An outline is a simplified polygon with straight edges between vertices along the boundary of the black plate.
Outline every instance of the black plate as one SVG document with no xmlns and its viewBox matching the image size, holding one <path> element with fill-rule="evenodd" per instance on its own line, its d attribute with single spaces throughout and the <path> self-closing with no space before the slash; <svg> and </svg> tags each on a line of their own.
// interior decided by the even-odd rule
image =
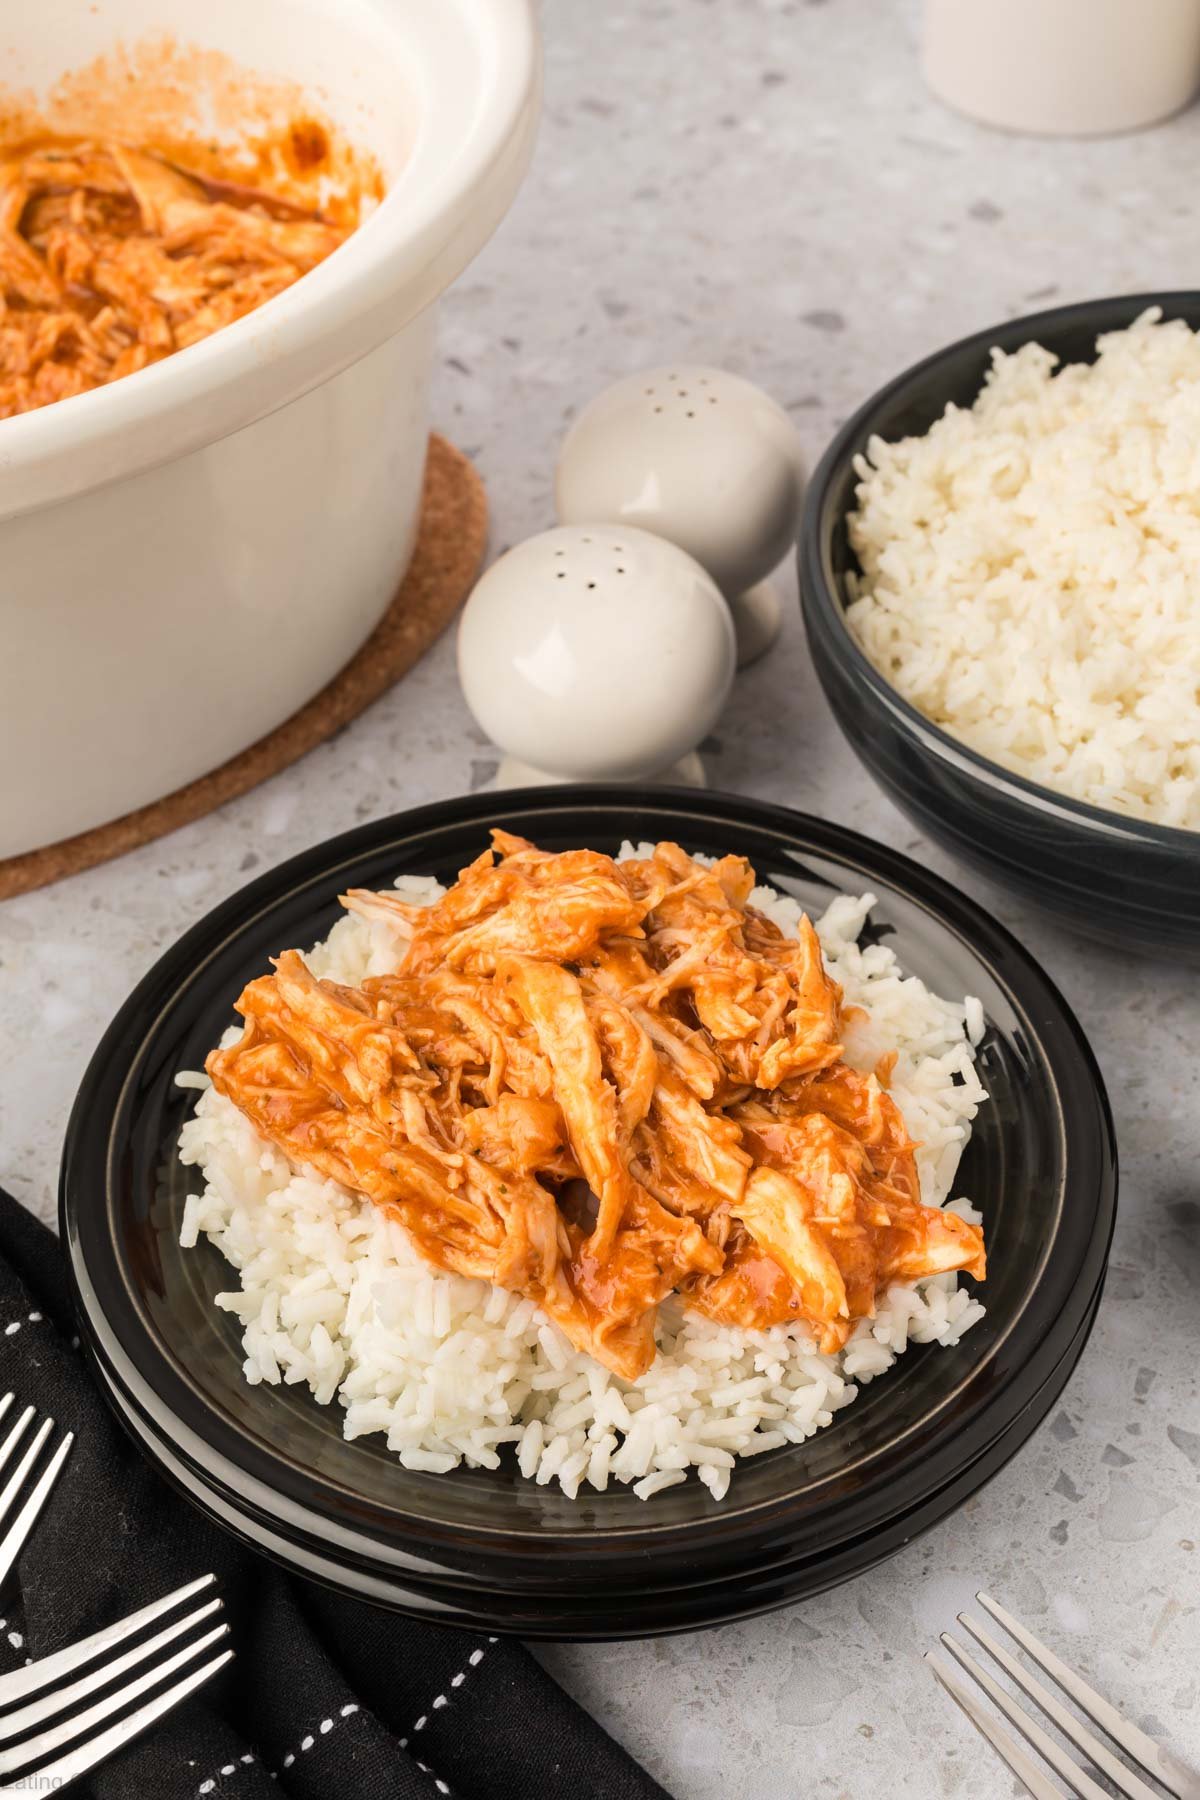
<svg viewBox="0 0 1200 1800">
<path fill-rule="evenodd" d="M 62 1179 L 62 1222 L 86 1333 L 110 1380 L 192 1479 L 236 1515 L 270 1525 L 284 1544 L 314 1546 L 347 1572 L 346 1586 L 378 1579 L 396 1605 L 412 1605 L 413 1582 L 451 1618 L 519 1611 L 524 1633 L 554 1613 L 553 1635 L 589 1630 L 620 1593 L 710 1588 L 697 1624 L 748 1607 L 717 1589 L 735 1575 L 747 1594 L 758 1570 L 849 1560 L 906 1517 L 940 1516 L 983 1479 L 988 1454 L 1010 1455 L 1047 1385 L 1077 1357 L 1103 1272 L 1116 1204 L 1115 1144 L 1100 1078 L 1082 1035 L 1060 996 L 1018 944 L 972 903 L 907 860 L 838 827 L 730 796 L 585 787 L 464 798 L 366 826 L 283 864 L 217 908 L 154 967 L 113 1022 L 86 1075 L 69 1127 Z M 895 945 L 906 967 L 946 994 L 978 994 L 989 1022 L 979 1059 L 993 1102 L 981 1112 L 959 1182 L 983 1206 L 991 1260 L 986 1317 L 954 1351 L 914 1349 L 809 1444 L 768 1454 L 740 1468 L 723 1504 L 693 1481 L 641 1503 L 626 1488 L 572 1502 L 503 1471 L 431 1476 L 402 1470 L 376 1440 L 343 1441 L 338 1407 L 319 1408 L 300 1390 L 245 1386 L 234 1321 L 210 1305 L 230 1271 L 210 1245 L 181 1253 L 176 1234 L 189 1178 L 173 1148 L 191 1099 L 171 1084 L 177 1069 L 196 1066 L 231 1018 L 231 1001 L 273 952 L 323 936 L 338 914 L 336 895 L 348 885 L 380 886 L 406 871 L 452 879 L 499 823 L 553 848 L 583 844 L 614 851 L 623 838 L 672 836 L 694 851 L 746 853 L 765 879 L 819 912 L 835 892 L 870 889 L 880 897 L 871 929 Z M 655 1630 L 655 1595 L 646 1596 L 629 1629 Z"/>
<path fill-rule="evenodd" d="M 1099 1291 L 1087 1310 L 1078 1334 L 1040 1392 L 1004 1435 L 918 1506 L 882 1523 L 860 1536 L 795 1562 L 769 1560 L 745 1572 L 702 1575 L 683 1585 L 661 1587 L 644 1578 L 631 1590 L 617 1588 L 585 1604 L 553 1587 L 540 1594 L 501 1589 L 461 1588 L 451 1596 L 415 1576 L 337 1561 L 326 1544 L 309 1535 L 295 1540 L 282 1536 L 277 1520 L 242 1512 L 233 1500 L 207 1485 L 204 1479 L 106 1377 L 105 1393 L 124 1427 L 176 1489 L 227 1531 L 288 1569 L 331 1588 L 433 1622 L 553 1641 L 600 1641 L 677 1634 L 764 1613 L 807 1599 L 868 1571 L 938 1524 L 1003 1468 L 1045 1419 L 1061 1394 L 1089 1338 L 1100 1301 Z"/>
<path fill-rule="evenodd" d="M 890 442 L 925 433 L 950 403 L 969 408 L 979 392 L 995 346 L 1009 353 L 1034 340 L 1066 362 L 1093 362 L 1097 335 L 1127 327 L 1150 306 L 1200 329 L 1200 293 L 1188 291 L 1096 299 L 1010 320 L 956 342 L 905 371 L 865 402 L 839 431 L 822 458 L 808 490 L 799 553 L 801 599 L 813 663 L 839 725 L 867 769 L 920 827 L 954 854 L 1011 886 L 1079 931 L 1151 953 L 1200 963 L 1200 831 L 1169 828 L 1090 805 L 1035 784 L 979 754 L 918 713 L 870 662 L 845 625 L 849 575 L 859 572 L 845 522 L 854 505 L 855 462 L 875 434 Z"/>
</svg>

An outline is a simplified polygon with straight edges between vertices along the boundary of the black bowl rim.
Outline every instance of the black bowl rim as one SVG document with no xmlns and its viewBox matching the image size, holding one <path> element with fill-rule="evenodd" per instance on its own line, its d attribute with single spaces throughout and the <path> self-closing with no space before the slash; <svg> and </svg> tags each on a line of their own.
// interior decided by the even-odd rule
<svg viewBox="0 0 1200 1800">
<path fill-rule="evenodd" d="M 560 1586 L 517 1595 L 500 1588 L 429 1591 L 418 1583 L 405 1589 L 400 1575 L 339 1563 L 327 1544 L 284 1535 L 282 1522 L 265 1523 L 240 1509 L 235 1498 L 214 1488 L 203 1473 L 180 1459 L 179 1446 L 164 1438 L 102 1363 L 98 1371 L 101 1389 L 125 1432 L 171 1486 L 225 1530 L 283 1568 L 337 1592 L 374 1603 L 429 1624 L 553 1642 L 607 1642 L 680 1635 L 769 1613 L 815 1596 L 869 1571 L 945 1520 L 1006 1467 L 1042 1425 L 1070 1381 L 1090 1339 L 1102 1300 L 1102 1280 L 1065 1353 L 1008 1429 L 915 1506 L 817 1556 L 705 1574 L 699 1583 L 661 1588 L 641 1584 L 630 1590 L 614 1587 L 608 1596 L 574 1596 Z M 515 1623 L 510 1613 L 514 1602 L 525 1610 Z"/>
<path fill-rule="evenodd" d="M 874 392 L 841 427 L 818 462 L 807 491 L 798 550 L 801 606 L 834 630 L 839 651 L 861 683 L 906 731 L 933 755 L 978 776 L 1047 816 L 1063 815 L 1082 824 L 1200 860 L 1200 831 L 1162 824 L 1094 805 L 1030 780 L 978 752 L 923 715 L 879 672 L 850 632 L 834 584 L 830 554 L 830 532 L 823 523 L 827 491 L 848 450 L 883 404 L 914 380 L 963 350 L 1000 348 L 1008 352 L 1038 338 L 1039 330 L 1096 324 L 1097 332 L 1123 328 L 1116 320 L 1100 322 L 1110 309 L 1116 309 L 1129 325 L 1149 307 L 1161 307 L 1167 318 L 1200 313 L 1200 290 L 1181 289 L 1155 293 L 1108 296 L 1070 303 L 1022 316 L 964 336 L 913 363 Z"/>
<path fill-rule="evenodd" d="M 103 1168 L 106 1195 L 112 1178 L 113 1133 L 120 1107 L 108 1102 L 113 1083 L 123 1095 L 163 1012 L 198 980 L 220 944 L 274 908 L 283 894 L 329 881 L 341 866 L 397 840 L 498 815 L 592 806 L 631 816 L 643 811 L 711 817 L 714 811 L 791 843 L 807 838 L 810 854 L 831 856 L 888 880 L 965 944 L 1003 990 L 1034 1038 L 1053 1078 L 1054 1100 L 1079 1180 L 1093 1210 L 1086 1235 L 1071 1256 L 1072 1278 L 1063 1288 L 1064 1259 L 1043 1256 L 1034 1286 L 1049 1282 L 1055 1302 L 1042 1295 L 1039 1342 L 1001 1390 L 977 1401 L 977 1413 L 953 1434 L 971 1438 L 971 1457 L 1010 1423 L 1004 1416 L 1018 1394 L 1026 1405 L 1038 1384 L 1031 1363 L 1076 1317 L 1080 1276 L 1089 1276 L 1089 1298 L 1104 1269 L 1115 1220 L 1118 1163 L 1111 1114 L 1096 1060 L 1074 1015 L 1041 967 L 1016 939 L 976 902 L 900 853 L 835 824 L 742 796 L 703 790 L 588 784 L 463 796 L 364 824 L 309 848 L 263 874 L 217 905 L 158 959 L 120 1009 L 89 1064 L 68 1124 L 60 1187 L 60 1222 L 76 1303 L 88 1339 L 109 1367 L 128 1365 L 118 1381 L 129 1391 L 130 1373 L 170 1412 L 169 1389 L 189 1389 L 209 1425 L 199 1436 L 239 1479 L 271 1488 L 289 1462 L 258 1444 L 199 1395 L 169 1352 L 150 1339 L 159 1373 L 151 1383 L 122 1330 L 106 1314 L 89 1267 L 89 1251 L 107 1241 L 108 1206 L 85 1205 L 90 1169 Z M 637 1554 L 640 1545 L 663 1545 L 706 1530 L 697 1520 L 657 1524 L 650 1518 L 644 1527 L 589 1528 L 586 1542 Z M 776 1528 L 787 1518 L 785 1497 L 722 1510 L 724 1527 L 740 1514 L 751 1533 Z M 1087 1105 L 1087 1126 L 1064 1115 L 1061 1079 L 1074 1069 Z M 485 1535 L 492 1555 L 498 1542 L 511 1535 L 520 1555 L 527 1534 L 492 1528 Z M 432 1551 L 429 1523 L 411 1514 L 394 1514 L 425 1531 L 423 1546 Z M 447 1529 L 454 1542 L 471 1541 L 475 1529 L 455 1524 Z M 224 1439 L 240 1440 L 242 1457 L 215 1447 Z M 301 1512 L 308 1509 L 275 1487 L 279 1502 Z M 104 1279 L 128 1286 L 119 1265 Z M 550 1548 L 544 1531 L 531 1537 L 542 1553 Z M 307 1491 L 332 1485 L 309 1478 Z"/>
</svg>

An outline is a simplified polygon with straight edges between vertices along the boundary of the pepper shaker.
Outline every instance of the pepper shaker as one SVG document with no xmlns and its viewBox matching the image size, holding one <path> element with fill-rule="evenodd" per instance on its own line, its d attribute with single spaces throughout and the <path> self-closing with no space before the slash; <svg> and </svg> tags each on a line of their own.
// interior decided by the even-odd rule
<svg viewBox="0 0 1200 1800">
<path fill-rule="evenodd" d="M 735 668 L 735 638 L 729 611 L 715 583 L 693 558 L 666 540 L 630 526 L 589 525 L 554 528 L 520 543 L 495 562 L 474 588 L 460 619 L 457 666 L 467 704 L 482 728 L 505 754 L 495 785 L 606 779 L 671 780 L 703 785 L 704 773 L 695 748 L 712 728 L 726 703 Z"/>
</svg>

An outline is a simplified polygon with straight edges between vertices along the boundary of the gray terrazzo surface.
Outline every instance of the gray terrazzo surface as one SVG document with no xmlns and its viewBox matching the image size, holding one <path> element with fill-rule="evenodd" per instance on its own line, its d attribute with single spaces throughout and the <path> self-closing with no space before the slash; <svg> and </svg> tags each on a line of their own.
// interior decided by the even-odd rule
<svg viewBox="0 0 1200 1800">
<path fill-rule="evenodd" d="M 550 469 L 563 421 L 607 379 L 672 356 L 723 363 L 764 383 L 789 407 L 813 460 L 848 411 L 892 372 L 961 333 L 1056 300 L 1193 283 L 1200 110 L 1138 137 L 1089 143 L 998 138 L 942 110 L 923 92 L 915 61 L 915 7 L 892 0 L 605 0 L 557 0 L 547 10 L 546 120 L 534 171 L 510 220 L 445 304 L 434 420 L 477 458 L 492 495 L 497 549 L 551 522 Z M 683 1640 L 542 1651 L 545 1662 L 681 1800 L 767 1800 L 801 1794 L 872 1800 L 999 1800 L 1015 1789 L 931 1681 L 920 1655 L 985 1584 L 1139 1719 L 1200 1761 L 1200 1421 L 1196 1377 L 1200 1313 L 1200 1012 L 1195 977 L 1088 947 L 970 875 L 959 877 L 1043 958 L 1084 1022 L 1109 1081 L 1123 1157 L 1123 1194 L 1110 1279 L 1096 1331 L 1061 1406 L 1017 1460 L 960 1513 L 881 1569 L 800 1609 Z M 52 1217 L 58 1152 L 71 1094 L 105 1021 L 163 946 L 248 876 L 350 824 L 486 782 L 496 757 L 462 709 L 448 639 L 390 697 L 301 765 L 216 815 L 115 864 L 0 907 L 0 1178 L 43 1218 Z M 876 792 L 836 732 L 808 665 L 790 582 L 786 632 L 771 657 L 742 676 L 708 759 L 713 784 L 823 813 L 954 872 Z"/>
</svg>

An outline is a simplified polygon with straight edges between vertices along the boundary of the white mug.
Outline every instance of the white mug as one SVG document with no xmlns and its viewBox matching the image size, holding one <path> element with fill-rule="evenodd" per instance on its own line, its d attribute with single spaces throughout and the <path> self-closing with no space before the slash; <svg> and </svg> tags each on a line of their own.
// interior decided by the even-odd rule
<svg viewBox="0 0 1200 1800">
<path fill-rule="evenodd" d="M 1099 135 L 1140 129 L 1188 105 L 1200 88 L 1200 0 L 925 0 L 922 63 L 928 85 L 949 105 L 985 123 L 1009 130 L 1050 135 Z"/>
</svg>

